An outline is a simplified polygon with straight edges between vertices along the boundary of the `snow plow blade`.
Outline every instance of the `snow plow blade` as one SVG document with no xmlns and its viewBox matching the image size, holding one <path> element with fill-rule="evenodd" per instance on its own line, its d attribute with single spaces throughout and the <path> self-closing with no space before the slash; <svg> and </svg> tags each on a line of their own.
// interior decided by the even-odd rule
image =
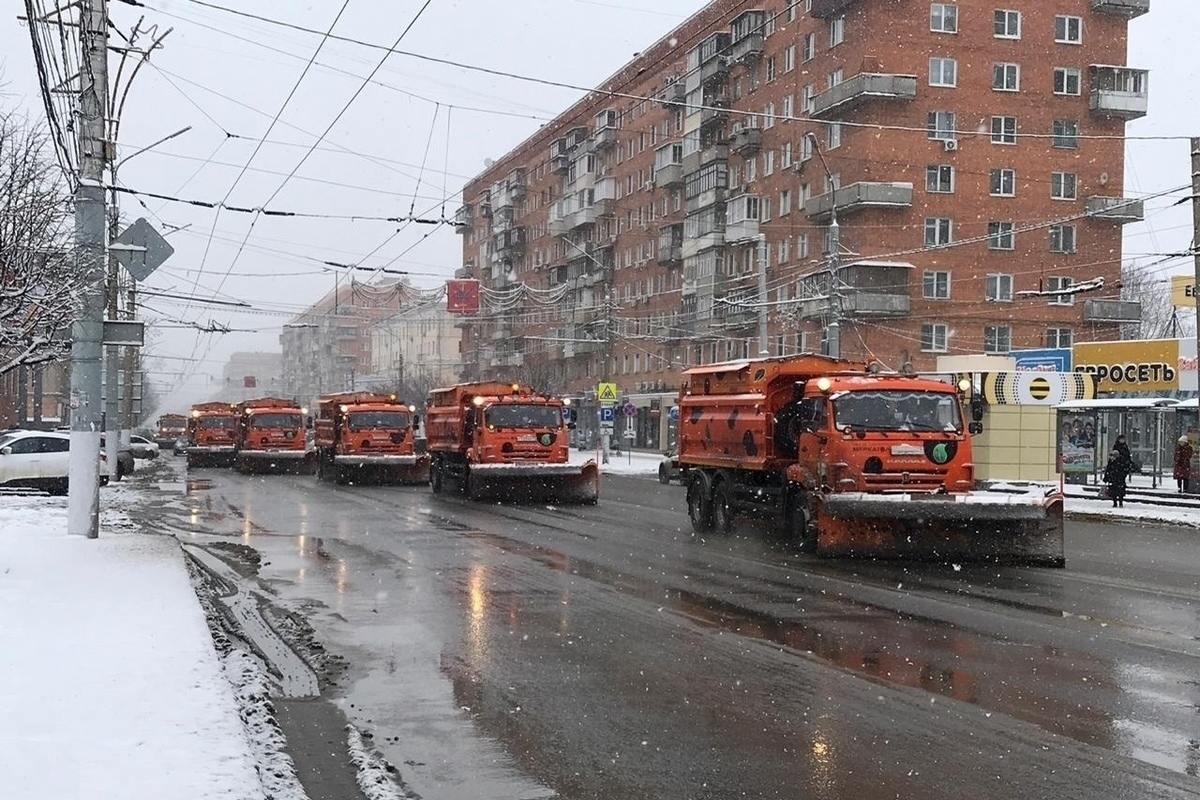
<svg viewBox="0 0 1200 800">
<path fill-rule="evenodd" d="M 858 557 L 962 563 L 1001 563 L 1064 567 L 1063 498 L 1056 490 L 1032 490 L 1014 493 L 994 491 L 959 494 L 887 494 L 843 493 L 824 496 L 818 517 L 817 554 L 824 557 Z"/>
<path fill-rule="evenodd" d="M 468 473 L 466 491 L 469 498 L 475 500 L 483 499 L 512 500 L 519 502 L 547 502 L 589 504 L 597 503 L 599 495 L 599 467 L 593 459 L 583 464 L 491 464 L 471 466 Z"/>
</svg>

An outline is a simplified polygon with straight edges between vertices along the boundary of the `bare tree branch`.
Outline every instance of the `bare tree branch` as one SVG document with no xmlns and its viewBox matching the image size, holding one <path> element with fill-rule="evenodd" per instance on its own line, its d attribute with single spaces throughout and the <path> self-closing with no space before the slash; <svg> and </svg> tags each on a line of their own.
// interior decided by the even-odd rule
<svg viewBox="0 0 1200 800">
<path fill-rule="evenodd" d="M 1187 313 L 1178 314 L 1172 303 L 1170 283 L 1161 272 L 1157 273 L 1147 266 L 1134 262 L 1123 265 L 1121 299 L 1141 302 L 1141 322 L 1124 326 L 1122 331 L 1124 339 L 1154 339 L 1188 337 L 1195 334 L 1195 315 Z"/>
</svg>

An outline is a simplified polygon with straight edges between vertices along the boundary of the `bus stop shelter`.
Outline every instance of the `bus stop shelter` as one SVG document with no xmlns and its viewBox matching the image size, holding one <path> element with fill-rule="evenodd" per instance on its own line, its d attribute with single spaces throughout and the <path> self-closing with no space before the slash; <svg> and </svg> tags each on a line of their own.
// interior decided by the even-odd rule
<svg viewBox="0 0 1200 800">
<path fill-rule="evenodd" d="M 1108 455 L 1118 435 L 1125 434 L 1136 472 L 1152 475 L 1152 486 L 1157 487 L 1162 478 L 1164 465 L 1172 466 L 1175 440 L 1179 429 L 1178 401 L 1173 398 L 1156 397 L 1152 398 L 1116 398 L 1070 401 L 1057 406 L 1058 464 L 1065 481 L 1079 483 L 1099 483 Z"/>
</svg>

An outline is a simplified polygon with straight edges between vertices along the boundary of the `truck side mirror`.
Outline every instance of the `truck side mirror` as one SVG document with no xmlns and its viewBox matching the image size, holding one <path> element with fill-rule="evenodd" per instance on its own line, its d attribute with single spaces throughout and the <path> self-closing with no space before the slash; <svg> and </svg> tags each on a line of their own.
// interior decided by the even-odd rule
<svg viewBox="0 0 1200 800">
<path fill-rule="evenodd" d="M 568 430 L 575 430 L 577 426 L 576 422 L 572 421 L 568 421 L 567 426 Z"/>
<path fill-rule="evenodd" d="M 414 414 L 412 418 L 412 427 L 414 428 L 419 427 L 421 419 L 419 414 Z"/>
<path fill-rule="evenodd" d="M 312 415 L 309 415 L 306 420 L 306 427 L 310 428 L 314 428 L 314 419 Z"/>
<path fill-rule="evenodd" d="M 972 435 L 977 435 L 983 433 L 984 429 L 982 422 L 976 421 L 971 421 L 968 426 L 968 432 Z"/>
<path fill-rule="evenodd" d="M 976 422 L 980 422 L 983 420 L 985 407 L 983 398 L 979 396 L 973 396 L 970 401 L 970 411 L 972 420 Z"/>
</svg>

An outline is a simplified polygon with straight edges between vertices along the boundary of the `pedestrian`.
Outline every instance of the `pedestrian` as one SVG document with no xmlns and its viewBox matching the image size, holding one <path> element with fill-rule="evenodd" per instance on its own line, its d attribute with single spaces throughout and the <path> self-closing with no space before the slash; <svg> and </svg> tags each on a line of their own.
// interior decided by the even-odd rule
<svg viewBox="0 0 1200 800">
<path fill-rule="evenodd" d="M 1123 456 L 1118 449 L 1114 448 L 1110 453 L 1103 475 L 1104 481 L 1108 488 L 1108 494 L 1113 503 L 1113 507 L 1123 507 L 1126 490 L 1126 481 L 1129 473 Z"/>
<path fill-rule="evenodd" d="M 1190 480 L 1191 464 L 1194 451 L 1187 436 L 1181 436 L 1177 441 L 1174 456 L 1174 477 L 1177 481 L 1178 491 L 1182 493 L 1190 493 Z"/>
<path fill-rule="evenodd" d="M 1134 472 L 1134 464 L 1131 453 L 1124 434 L 1118 434 L 1113 447 L 1120 455 L 1125 471 L 1127 477 Z"/>
</svg>

